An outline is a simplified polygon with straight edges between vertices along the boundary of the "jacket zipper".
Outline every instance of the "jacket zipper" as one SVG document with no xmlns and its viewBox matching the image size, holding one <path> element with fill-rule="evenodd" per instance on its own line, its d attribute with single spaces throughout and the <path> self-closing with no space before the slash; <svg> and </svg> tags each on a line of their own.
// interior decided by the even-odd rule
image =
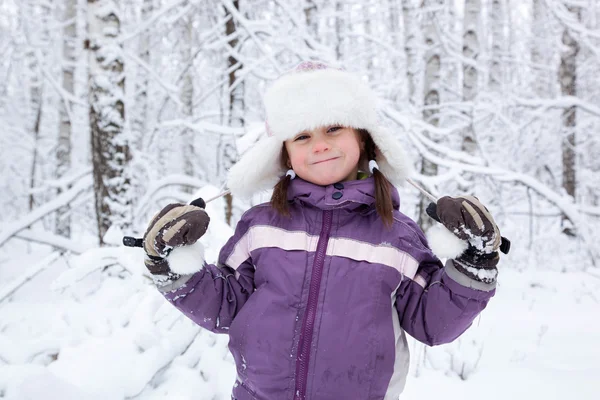
<svg viewBox="0 0 600 400">
<path fill-rule="evenodd" d="M 332 210 L 324 210 L 322 227 L 316 251 L 310 285 L 306 309 L 302 325 L 301 335 L 299 339 L 298 349 L 296 363 L 296 379 L 294 396 L 294 400 L 304 400 L 306 394 L 306 390 L 310 353 L 312 341 L 314 325 L 323 269 L 328 241 L 332 223 Z"/>
</svg>

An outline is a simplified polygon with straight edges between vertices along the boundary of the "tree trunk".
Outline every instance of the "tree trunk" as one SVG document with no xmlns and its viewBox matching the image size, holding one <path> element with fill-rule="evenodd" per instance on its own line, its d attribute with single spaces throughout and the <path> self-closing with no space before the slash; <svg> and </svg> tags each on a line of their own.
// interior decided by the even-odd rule
<svg viewBox="0 0 600 400">
<path fill-rule="evenodd" d="M 183 115 L 185 119 L 191 119 L 193 116 L 194 76 L 194 70 L 193 66 L 188 66 L 188 64 L 193 62 L 194 28 L 193 29 L 194 15 L 190 14 L 185 24 L 183 24 L 183 30 L 182 35 L 184 39 L 181 43 L 181 60 L 186 69 L 185 73 L 182 80 L 180 96 L 183 107 Z M 197 174 L 194 161 L 196 157 L 195 152 L 195 135 L 193 130 L 188 128 L 184 128 L 181 141 L 184 173 L 189 176 L 196 176 Z M 186 186 L 185 190 L 191 193 L 194 188 Z"/>
<path fill-rule="evenodd" d="M 336 59 L 338 61 L 342 60 L 343 54 L 342 46 L 343 38 L 342 36 L 345 34 L 345 20 L 342 16 L 344 9 L 344 2 L 339 0 L 335 4 L 335 12 L 334 16 L 335 20 L 336 44 L 335 43 Z"/>
<path fill-rule="evenodd" d="M 88 88 L 90 109 L 89 113 L 94 183 L 96 217 L 100 245 L 104 244 L 104 236 L 112 224 L 121 229 L 126 229 L 130 223 L 131 217 L 130 207 L 132 202 L 127 198 L 130 181 L 128 174 L 127 165 L 130 159 L 128 138 L 123 134 L 125 113 L 124 96 L 125 79 L 122 46 L 118 43 L 121 27 L 118 5 L 112 0 L 88 0 L 89 68 Z"/>
<path fill-rule="evenodd" d="M 39 61 L 35 54 L 36 50 L 33 46 L 25 51 L 25 57 L 27 65 L 26 72 L 28 83 L 29 98 L 27 121 L 26 125 L 32 136 L 32 159 L 30 169 L 29 188 L 34 189 L 37 183 L 37 178 L 39 150 L 40 125 L 43 109 L 43 82 L 41 78 L 42 73 L 39 65 Z M 20 19 L 22 22 L 29 41 L 34 45 L 40 41 L 38 27 L 30 26 L 39 14 L 35 2 L 29 1 L 21 5 L 20 10 Z M 35 207 L 35 196 L 31 192 L 28 197 L 28 207 L 31 212 Z"/>
<path fill-rule="evenodd" d="M 505 18 L 507 10 L 504 0 L 492 0 L 492 3 L 490 13 L 490 21 L 492 33 L 492 50 L 490 70 L 489 83 L 490 88 L 495 91 L 501 91 L 505 82 L 505 78 L 504 74 L 505 66 L 503 61 L 505 53 L 505 47 L 506 39 L 504 34 L 506 26 L 506 18 Z"/>
<path fill-rule="evenodd" d="M 142 147 L 142 138 L 148 131 L 148 100 L 149 84 L 148 71 L 143 66 L 137 66 L 136 90 L 135 91 L 136 95 L 135 102 L 137 107 L 132 125 L 135 138 L 135 147 L 139 149 Z M 151 36 L 152 29 L 140 34 L 139 49 L 139 58 L 149 67 L 151 62 L 150 58 Z M 141 19 L 142 23 L 149 20 L 152 16 L 153 12 L 153 0 L 143 0 L 141 12 Z"/>
<path fill-rule="evenodd" d="M 561 143 L 562 151 L 562 186 L 566 193 L 576 202 L 576 135 L 577 109 L 574 105 L 563 110 L 563 116 L 564 138 Z M 562 42 L 560 66 L 559 71 L 559 79 L 562 96 L 577 96 L 577 56 L 580 49 L 579 44 L 568 28 L 565 26 L 562 36 Z M 575 234 L 574 230 L 573 221 L 568 221 L 567 217 L 563 215 L 563 233 L 571 236 Z M 577 21 L 581 18 L 579 8 L 568 6 L 569 13 L 575 14 Z"/>
<path fill-rule="evenodd" d="M 401 34 L 399 20 L 399 8 L 400 6 L 398 0 L 387 0 L 388 4 L 388 8 L 389 18 L 388 22 L 389 26 L 389 34 L 391 46 L 396 49 L 400 49 L 400 42 L 399 37 Z M 391 71 L 398 71 L 399 67 L 396 55 L 391 55 L 390 67 Z M 394 95 L 392 95 L 392 100 L 397 102 L 397 92 L 398 91 L 394 90 Z"/>
<path fill-rule="evenodd" d="M 70 94 L 74 94 L 75 47 L 76 39 L 76 28 L 77 0 L 66 0 L 64 4 L 63 21 L 71 21 L 68 25 L 64 26 L 63 33 L 63 46 L 62 57 L 63 61 L 62 72 L 62 87 L 65 92 Z M 71 103 L 65 104 L 66 99 L 60 102 L 59 121 L 59 135 L 56 156 L 56 177 L 60 179 L 71 169 L 71 144 L 72 116 L 70 113 Z M 55 234 L 69 238 L 71 233 L 71 219 L 68 213 L 70 208 L 67 206 L 57 209 Z M 59 188 L 57 194 L 62 193 Z"/>
<path fill-rule="evenodd" d="M 227 70 L 229 71 L 228 82 L 229 104 L 229 126 L 234 127 L 244 127 L 244 111 L 245 107 L 244 98 L 244 82 L 236 80 L 236 75 L 241 73 L 243 65 L 233 54 L 229 54 L 227 62 Z M 226 137 L 221 148 L 221 160 L 220 164 L 222 173 L 225 173 L 224 169 L 229 169 L 236 161 L 237 157 L 237 153 L 235 145 L 235 137 Z M 225 196 L 226 205 L 225 218 L 227 223 L 231 224 L 233 209 L 233 200 L 231 194 Z M 226 25 L 226 35 L 231 38 L 236 31 L 235 17 L 231 16 Z M 235 37 L 228 42 L 230 48 L 239 50 L 238 39 Z M 234 0 L 233 5 L 238 12 L 240 8 L 240 0 Z M 230 14 L 227 9 L 225 13 Z"/>
<path fill-rule="evenodd" d="M 420 81 L 419 76 L 422 70 L 421 54 L 419 50 L 422 40 L 420 32 L 418 9 L 415 5 L 413 0 L 402 0 L 405 36 L 405 44 L 408 96 L 410 103 L 415 106 L 422 104 L 422 99 L 419 95 L 422 93 L 419 89 Z"/>
<path fill-rule="evenodd" d="M 556 83 L 555 76 L 550 70 L 550 67 L 553 63 L 553 57 L 555 53 L 555 46 L 552 40 L 554 34 L 547 6 L 544 0 L 533 0 L 532 32 L 531 55 L 533 67 L 532 82 L 534 91 L 538 98 L 551 98 L 555 97 L 555 87 Z"/>
<path fill-rule="evenodd" d="M 307 29 L 310 35 L 315 38 L 318 38 L 318 13 L 317 15 L 318 10 L 317 6 L 314 0 L 307 0 L 304 6 L 304 10 L 305 18 Z"/>
<path fill-rule="evenodd" d="M 463 56 L 466 60 L 463 64 L 463 101 L 468 102 L 473 102 L 476 97 L 478 89 L 478 70 L 476 65 L 480 50 L 478 31 L 478 27 L 481 9 L 481 5 L 480 0 L 465 0 L 463 35 Z M 468 128 L 464 130 L 462 141 L 462 150 L 470 154 L 476 154 L 477 144 L 474 135 L 472 120 L 474 119 L 471 111 L 468 116 L 471 122 Z"/>
<path fill-rule="evenodd" d="M 425 70 L 423 84 L 423 97 L 424 105 L 429 108 L 424 109 L 422 115 L 425 122 L 437 127 L 439 123 L 439 109 L 430 107 L 439 105 L 440 101 L 441 51 L 440 52 L 441 45 L 436 30 L 436 24 L 443 21 L 444 9 L 444 0 L 424 0 L 422 6 L 426 10 L 423 17 L 422 29 L 425 47 Z M 424 231 L 431 227 L 433 223 L 432 219 L 426 214 L 426 209 L 430 202 L 428 198 L 422 197 L 419 204 L 419 216 L 418 223 Z M 437 165 L 423 158 L 421 165 L 421 174 L 425 176 L 434 176 L 438 174 L 438 169 Z M 444 27 L 439 26 L 438 31 Z"/>
<path fill-rule="evenodd" d="M 378 71 L 375 71 L 374 65 L 373 61 L 376 55 L 374 52 L 370 52 L 371 43 L 367 40 L 363 40 L 363 44 L 362 44 L 360 49 L 364 54 L 368 54 L 367 56 L 365 72 L 371 82 L 374 76 L 378 76 Z M 372 6 L 370 1 L 369 1 L 362 5 L 362 10 L 364 26 L 364 30 L 367 36 L 373 36 L 373 31 L 372 24 L 373 16 L 371 12 L 371 8 Z M 354 45 L 352 48 L 356 48 Z"/>
</svg>

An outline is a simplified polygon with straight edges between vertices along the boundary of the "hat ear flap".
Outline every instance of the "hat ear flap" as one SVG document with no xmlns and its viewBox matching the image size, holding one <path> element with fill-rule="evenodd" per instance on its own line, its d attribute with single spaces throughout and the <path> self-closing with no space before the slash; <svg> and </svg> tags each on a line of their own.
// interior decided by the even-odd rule
<svg viewBox="0 0 600 400">
<path fill-rule="evenodd" d="M 376 159 L 381 171 L 392 184 L 396 186 L 401 186 L 404 182 L 405 178 L 409 177 L 412 173 L 412 161 L 405 151 L 399 140 L 390 134 L 387 130 L 380 126 L 377 126 L 369 131 L 375 144 Z"/>
<path fill-rule="evenodd" d="M 233 195 L 243 198 L 249 198 L 256 192 L 272 189 L 279 179 L 285 172 L 281 163 L 281 156 L 282 146 L 281 141 L 273 137 L 269 137 L 259 141 L 245 152 L 239 161 L 230 168 L 227 180 L 227 185 Z"/>
</svg>

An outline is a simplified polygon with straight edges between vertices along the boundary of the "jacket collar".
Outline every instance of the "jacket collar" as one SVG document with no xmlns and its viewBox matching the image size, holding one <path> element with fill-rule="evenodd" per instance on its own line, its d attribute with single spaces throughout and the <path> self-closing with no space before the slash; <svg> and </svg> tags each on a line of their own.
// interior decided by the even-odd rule
<svg viewBox="0 0 600 400">
<path fill-rule="evenodd" d="M 360 180 L 347 181 L 324 186 L 314 184 L 297 177 L 290 182 L 287 193 L 287 200 L 293 202 L 300 202 L 306 205 L 318 208 L 323 210 L 336 209 L 346 209 L 350 211 L 360 209 L 363 211 L 375 211 L 375 186 L 374 179 L 371 175 L 370 177 Z M 392 201 L 394 209 L 399 209 L 400 201 L 398 192 L 395 187 L 392 187 Z"/>
</svg>

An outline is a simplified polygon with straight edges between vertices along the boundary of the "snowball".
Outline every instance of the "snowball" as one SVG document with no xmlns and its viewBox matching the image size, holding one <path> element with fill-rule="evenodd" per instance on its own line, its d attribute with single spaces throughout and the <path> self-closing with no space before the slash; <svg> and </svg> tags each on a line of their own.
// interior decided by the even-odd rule
<svg viewBox="0 0 600 400">
<path fill-rule="evenodd" d="M 436 224 L 427 231 L 427 238 L 431 249 L 436 256 L 441 259 L 456 258 L 466 250 L 468 246 L 467 242 L 459 238 L 441 224 Z"/>
<path fill-rule="evenodd" d="M 204 246 L 199 241 L 191 245 L 178 247 L 177 247 L 172 250 L 167 259 L 169 263 L 169 266 L 172 272 L 182 275 L 188 275 L 199 271 L 202 267 L 204 263 Z"/>
</svg>

